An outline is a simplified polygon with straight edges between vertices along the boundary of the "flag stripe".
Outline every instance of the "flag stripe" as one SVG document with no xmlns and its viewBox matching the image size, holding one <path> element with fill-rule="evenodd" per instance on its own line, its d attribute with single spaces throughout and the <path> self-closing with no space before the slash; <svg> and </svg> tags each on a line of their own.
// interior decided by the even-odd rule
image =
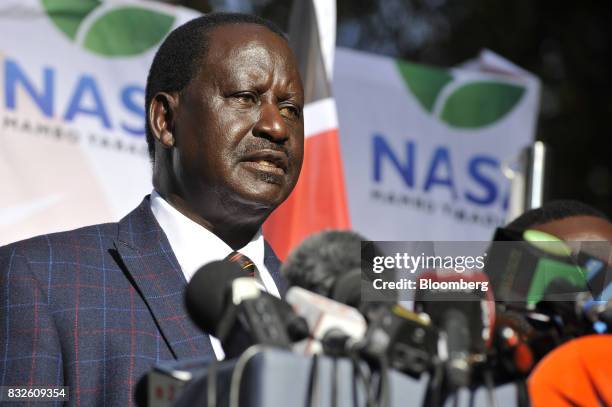
<svg viewBox="0 0 612 407">
<path fill-rule="evenodd" d="M 306 237 L 313 233 L 329 228 L 340 229 L 350 228 L 350 224 L 338 138 L 338 129 L 331 129 L 309 137 L 305 140 L 305 157 L 300 178 L 294 190 L 290 196 L 270 217 L 264 225 L 264 233 L 280 259 L 284 260 L 291 249 L 299 244 Z"/>
<path fill-rule="evenodd" d="M 337 113 L 334 99 L 330 97 L 307 104 L 304 109 L 304 133 L 306 138 L 319 135 L 325 131 L 333 130 L 338 128 L 338 124 Z"/>
</svg>

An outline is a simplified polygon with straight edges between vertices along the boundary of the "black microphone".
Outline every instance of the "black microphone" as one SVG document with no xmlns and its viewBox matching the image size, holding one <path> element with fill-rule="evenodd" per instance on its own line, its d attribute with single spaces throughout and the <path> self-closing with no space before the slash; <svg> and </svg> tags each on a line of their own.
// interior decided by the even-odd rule
<svg viewBox="0 0 612 407">
<path fill-rule="evenodd" d="M 313 337 L 322 337 L 326 333 L 321 331 L 348 331 L 352 325 L 352 340 L 345 342 L 350 348 L 346 351 L 354 351 L 367 360 L 377 362 L 384 357 L 392 367 L 415 377 L 430 369 L 436 354 L 437 332 L 428 320 L 392 302 L 361 302 L 361 284 L 375 277 L 367 273 L 372 271 L 373 258 L 382 254 L 373 242 L 368 242 L 356 232 L 332 230 L 319 233 L 308 238 L 296 249 L 290 255 L 282 270 L 292 286 L 287 296 L 288 300 L 300 309 L 312 308 L 310 314 L 318 314 L 317 323 L 312 333 Z M 348 311 L 339 314 L 333 306 L 323 304 L 316 313 L 313 300 L 308 301 L 309 308 L 304 305 L 306 301 L 299 302 L 291 300 L 296 286 L 314 292 L 355 308 L 362 312 L 368 321 L 367 330 L 358 325 Z M 327 324 L 319 323 L 322 321 L 332 321 Z M 314 319 L 305 314 L 309 321 Z M 306 294 L 300 293 L 300 298 Z"/>
<path fill-rule="evenodd" d="M 297 313 L 304 317 L 311 327 L 311 341 L 297 345 L 296 350 L 316 353 L 323 350 L 327 353 L 338 354 L 349 351 L 343 347 L 348 347 L 362 339 L 366 329 L 366 321 L 356 308 L 360 304 L 361 252 L 362 237 L 356 233 L 348 231 L 331 230 L 315 234 L 307 238 L 290 254 L 281 271 L 291 285 L 286 296 L 287 301 L 292 304 Z"/>
<path fill-rule="evenodd" d="M 362 356 L 368 359 L 376 359 L 384 356 L 391 367 L 418 379 L 422 373 L 432 370 L 437 358 L 438 331 L 433 325 L 427 315 L 418 314 L 405 308 L 398 304 L 392 304 L 387 307 L 379 307 L 371 313 L 371 317 L 364 340 L 359 345 Z"/>
<path fill-rule="evenodd" d="M 379 257 L 382 253 L 376 245 L 355 232 L 343 230 L 329 230 L 312 235 L 303 241 L 289 256 L 281 270 L 291 286 L 297 286 L 358 309 L 369 320 L 369 312 L 388 305 L 373 301 L 363 302 L 361 297 L 363 284 L 366 288 L 372 285 L 367 282 L 373 281 L 376 277 L 371 266 L 375 257 Z"/>
<path fill-rule="evenodd" d="M 466 273 L 444 273 L 426 272 L 419 275 L 418 288 L 415 297 L 415 309 L 428 315 L 441 332 L 445 333 L 443 345 L 439 350 L 440 359 L 444 359 L 446 378 L 448 385 L 453 390 L 471 385 L 476 365 L 486 360 L 486 354 L 493 338 L 493 328 L 495 317 L 495 307 L 488 279 L 485 274 L 480 272 Z"/>
<path fill-rule="evenodd" d="M 361 263 L 361 244 L 364 238 L 355 232 L 339 230 L 329 230 L 312 235 L 303 241 L 296 249 L 292 251 L 282 267 L 282 272 L 292 286 L 298 286 L 315 293 L 330 298 L 340 295 L 347 300 L 342 302 L 351 306 L 358 305 L 359 299 L 353 292 L 347 292 L 347 283 L 352 284 L 351 278 L 360 277 Z M 353 276 L 346 280 L 346 276 L 349 272 Z"/>
<path fill-rule="evenodd" d="M 233 280 L 240 277 L 248 277 L 248 272 L 240 268 L 238 264 L 223 260 L 212 262 L 200 267 L 192 277 L 186 289 L 185 299 L 187 310 L 192 320 L 204 331 L 211 334 L 216 335 L 216 328 L 224 312 L 227 305 L 227 294 Z"/>
<path fill-rule="evenodd" d="M 235 263 L 224 261 L 215 261 L 204 266 L 196 272 L 187 287 L 185 300 L 187 309 L 192 319 L 202 330 L 219 338 L 228 358 L 237 357 L 251 345 L 260 344 L 289 349 L 293 341 L 303 338 L 307 335 L 307 327 L 304 321 L 295 315 L 290 305 L 284 301 L 262 291 L 256 281 L 251 277 L 244 277 L 244 271 Z"/>
</svg>

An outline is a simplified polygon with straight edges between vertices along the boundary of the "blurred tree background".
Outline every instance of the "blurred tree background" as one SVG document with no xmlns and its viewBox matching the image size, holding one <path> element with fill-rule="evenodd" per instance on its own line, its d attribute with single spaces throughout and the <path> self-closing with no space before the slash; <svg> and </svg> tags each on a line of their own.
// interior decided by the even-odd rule
<svg viewBox="0 0 612 407">
<path fill-rule="evenodd" d="M 337 45 L 443 67 L 454 66 L 474 57 L 484 48 L 488 48 L 538 76 L 542 85 L 540 112 L 536 137 L 550 146 L 552 160 L 548 199 L 577 199 L 592 205 L 612 216 L 612 5 L 609 1 L 581 0 L 514 0 L 510 1 L 472 0 L 338 0 Z M 293 0 L 166 0 L 205 12 L 216 11 L 239 11 L 253 13 L 272 20 L 286 29 Z"/>
</svg>

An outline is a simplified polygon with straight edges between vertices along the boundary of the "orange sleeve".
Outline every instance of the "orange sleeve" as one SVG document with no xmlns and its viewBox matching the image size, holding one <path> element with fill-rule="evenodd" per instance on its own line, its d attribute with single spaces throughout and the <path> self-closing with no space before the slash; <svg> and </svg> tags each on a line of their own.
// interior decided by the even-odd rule
<svg viewBox="0 0 612 407">
<path fill-rule="evenodd" d="M 598 407 L 602 405 L 612 406 L 612 335 L 592 335 L 573 340 L 559 347 L 545 357 L 536 367 L 529 378 L 528 386 L 533 407 L 566 406 L 588 406 Z"/>
</svg>

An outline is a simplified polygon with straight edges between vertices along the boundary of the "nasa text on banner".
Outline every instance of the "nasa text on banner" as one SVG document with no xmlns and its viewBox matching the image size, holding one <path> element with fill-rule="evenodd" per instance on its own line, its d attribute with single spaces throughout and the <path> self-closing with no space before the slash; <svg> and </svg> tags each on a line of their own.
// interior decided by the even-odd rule
<svg viewBox="0 0 612 407">
<path fill-rule="evenodd" d="M 187 9 L 150 1 L 126 0 L 122 1 L 4 0 L 0 5 L 0 140 L 0 184 L 3 190 L 0 196 L 0 245 L 31 236 L 90 224 L 117 220 L 139 203 L 143 196 L 151 191 L 151 173 L 144 132 L 144 89 L 149 65 L 160 42 L 172 29 L 198 14 Z"/>
<path fill-rule="evenodd" d="M 440 69 L 344 49 L 337 49 L 333 88 L 338 107 L 339 125 L 351 221 L 354 228 L 372 240 L 488 240 L 496 226 L 504 222 L 510 183 L 501 175 L 500 164 L 515 157 L 522 147 L 532 142 L 539 104 L 539 80 L 489 51 L 483 52 L 476 61 L 457 69 Z"/>
</svg>

